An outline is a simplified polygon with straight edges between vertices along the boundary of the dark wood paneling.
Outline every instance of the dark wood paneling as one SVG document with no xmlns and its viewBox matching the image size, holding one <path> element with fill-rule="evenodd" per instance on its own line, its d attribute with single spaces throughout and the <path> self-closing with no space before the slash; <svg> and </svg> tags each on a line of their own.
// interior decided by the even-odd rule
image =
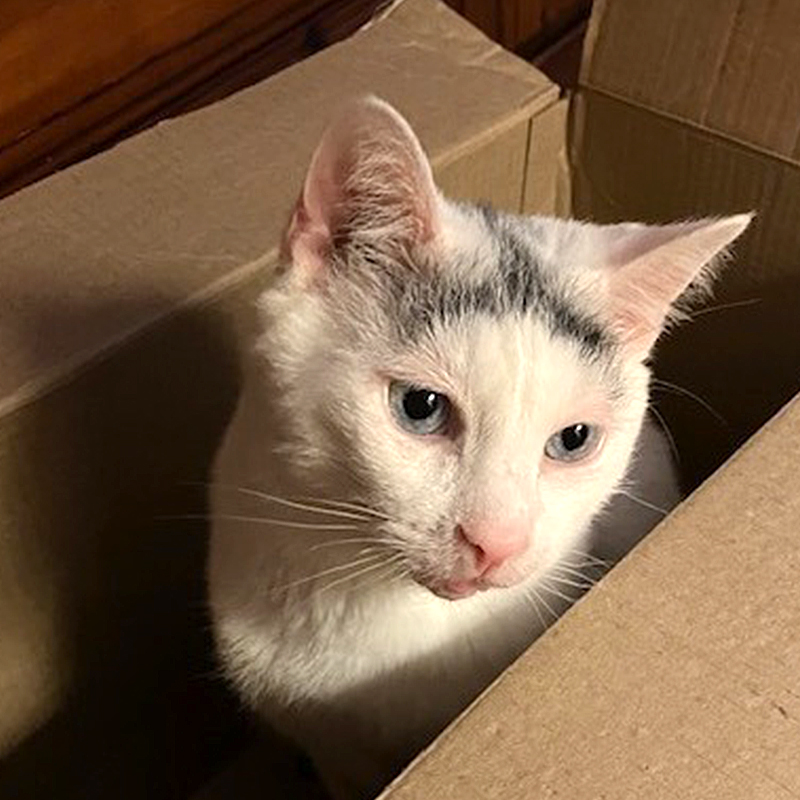
<svg viewBox="0 0 800 800">
<path fill-rule="evenodd" d="M 268 75 L 352 32 L 370 16 L 383 0 L 255 0 L 32 0 L 6 0 L 0 12 L 0 195 L 8 193 L 59 168 L 80 159 L 157 120 L 185 109 L 190 104 L 212 99 Z"/>
</svg>

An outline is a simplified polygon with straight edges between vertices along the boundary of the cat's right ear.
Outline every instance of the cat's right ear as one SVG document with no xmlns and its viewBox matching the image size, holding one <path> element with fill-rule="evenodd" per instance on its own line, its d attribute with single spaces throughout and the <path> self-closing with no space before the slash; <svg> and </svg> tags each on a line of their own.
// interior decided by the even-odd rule
<svg viewBox="0 0 800 800">
<path fill-rule="evenodd" d="M 388 250 L 395 248 L 409 249 L 434 239 L 438 233 L 438 197 L 429 162 L 416 136 L 404 118 L 388 104 L 373 96 L 350 103 L 325 133 L 313 157 L 284 241 L 285 255 L 306 282 L 313 282 L 323 274 L 337 248 L 361 244 Z"/>
<path fill-rule="evenodd" d="M 626 223 L 596 228 L 605 246 L 610 316 L 624 349 L 631 355 L 641 359 L 646 357 L 665 325 L 678 314 L 675 305 L 691 286 L 701 289 L 708 284 L 713 273 L 715 261 L 750 224 L 753 214 L 740 214 L 722 218 L 711 218 L 659 226 Z"/>
</svg>

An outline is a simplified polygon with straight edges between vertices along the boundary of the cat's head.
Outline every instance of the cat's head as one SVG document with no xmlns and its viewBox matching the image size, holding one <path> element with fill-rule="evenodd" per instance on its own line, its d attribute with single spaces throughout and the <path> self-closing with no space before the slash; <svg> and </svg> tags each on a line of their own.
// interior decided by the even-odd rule
<svg viewBox="0 0 800 800">
<path fill-rule="evenodd" d="M 354 477 L 363 496 L 388 520 L 381 530 L 404 555 L 416 579 L 444 597 L 466 596 L 479 588 L 509 585 L 539 576 L 579 544 L 590 523 L 624 477 L 648 403 L 648 354 L 682 295 L 709 280 L 709 263 L 747 227 L 749 215 L 660 226 L 629 224 L 602 226 L 546 218 L 514 216 L 446 200 L 435 187 L 429 162 L 408 123 L 388 105 L 370 97 L 353 104 L 326 133 L 314 156 L 285 238 L 284 270 L 262 301 L 267 330 L 261 347 L 272 365 L 291 424 L 289 457 L 301 471 Z"/>
</svg>

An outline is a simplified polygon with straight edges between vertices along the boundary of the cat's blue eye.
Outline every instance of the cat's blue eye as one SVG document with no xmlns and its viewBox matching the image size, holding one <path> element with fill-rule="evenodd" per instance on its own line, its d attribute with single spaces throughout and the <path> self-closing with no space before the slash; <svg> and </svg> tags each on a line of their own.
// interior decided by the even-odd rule
<svg viewBox="0 0 800 800">
<path fill-rule="evenodd" d="M 451 404 L 446 396 L 431 389 L 412 385 L 394 380 L 389 387 L 389 402 L 394 417 L 399 426 L 406 431 L 418 435 L 430 435 L 444 432 L 447 428 L 451 413 Z"/>
<path fill-rule="evenodd" d="M 581 460 L 595 452 L 601 440 L 600 429 L 596 426 L 584 423 L 577 423 L 560 430 L 549 438 L 545 447 L 545 453 L 552 460 L 564 462 L 573 462 Z"/>
</svg>

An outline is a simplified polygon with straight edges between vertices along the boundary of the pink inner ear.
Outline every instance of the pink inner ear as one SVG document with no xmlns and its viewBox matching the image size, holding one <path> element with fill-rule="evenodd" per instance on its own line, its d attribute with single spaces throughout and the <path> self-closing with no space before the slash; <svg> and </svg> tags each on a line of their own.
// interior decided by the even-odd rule
<svg viewBox="0 0 800 800">
<path fill-rule="evenodd" d="M 326 132 L 312 159 L 301 196 L 286 235 L 288 253 L 296 267 L 314 272 L 324 268 L 326 257 L 344 230 L 351 241 L 362 241 L 385 247 L 393 244 L 406 247 L 424 241 L 434 235 L 437 229 L 437 193 L 428 161 L 416 137 L 407 122 L 387 104 L 372 97 L 352 104 Z"/>
<path fill-rule="evenodd" d="M 661 226 L 621 225 L 601 229 L 601 236 L 606 238 L 611 313 L 624 345 L 637 357 L 645 357 L 659 335 L 676 301 L 692 283 L 712 277 L 711 262 L 746 229 L 752 216 L 744 214 L 725 218 Z"/>
<path fill-rule="evenodd" d="M 624 223 L 602 227 L 603 235 L 607 242 L 608 252 L 607 262 L 609 267 L 618 268 L 629 264 L 640 258 L 656 251 L 661 247 L 686 237 L 694 232 L 708 227 L 710 220 L 702 220 L 664 225 L 647 225 L 639 223 Z"/>
<path fill-rule="evenodd" d="M 290 260 L 302 270 L 309 277 L 321 270 L 326 259 L 331 237 L 328 228 L 318 223 L 312 222 L 301 197 L 297 202 L 284 237 L 283 257 Z"/>
<path fill-rule="evenodd" d="M 327 132 L 313 156 L 305 181 L 299 207 L 303 212 L 298 222 L 303 226 L 307 224 L 319 230 L 329 232 L 335 228 L 335 215 L 344 195 L 344 188 L 347 178 L 347 171 L 344 163 L 350 154 L 348 150 L 356 145 L 347 141 L 338 141 L 337 132 L 334 126 Z"/>
</svg>

